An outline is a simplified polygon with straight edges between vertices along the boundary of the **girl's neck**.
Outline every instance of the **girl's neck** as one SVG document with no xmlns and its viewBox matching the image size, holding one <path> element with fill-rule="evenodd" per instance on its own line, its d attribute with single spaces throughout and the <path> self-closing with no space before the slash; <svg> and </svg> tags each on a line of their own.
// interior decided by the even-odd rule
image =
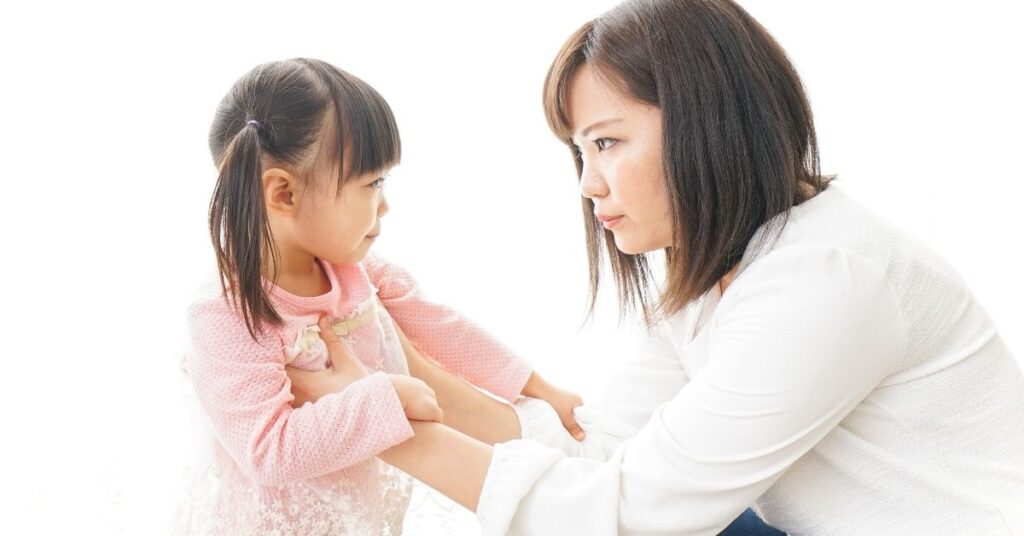
<svg viewBox="0 0 1024 536">
<path fill-rule="evenodd" d="M 268 269 L 266 273 L 277 276 L 276 284 L 281 290 L 297 296 L 308 297 L 320 296 L 331 291 L 331 283 L 319 260 L 314 256 L 301 252 L 286 251 L 282 249 L 279 252 L 278 263 L 275 267 L 272 259 L 268 260 Z"/>
</svg>

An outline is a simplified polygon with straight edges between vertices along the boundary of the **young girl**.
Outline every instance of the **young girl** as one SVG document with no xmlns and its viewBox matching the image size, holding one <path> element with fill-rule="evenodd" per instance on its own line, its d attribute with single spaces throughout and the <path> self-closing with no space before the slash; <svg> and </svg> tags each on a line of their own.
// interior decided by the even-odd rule
<svg viewBox="0 0 1024 536">
<path fill-rule="evenodd" d="M 388 207 L 382 189 L 387 171 L 401 160 L 399 134 L 389 106 L 377 92 L 361 80 L 320 60 L 298 59 L 260 65 L 242 77 L 220 103 L 208 140 L 220 173 L 210 206 L 209 223 L 221 281 L 206 288 L 189 308 L 190 347 L 184 363 L 209 435 L 200 440 L 207 447 L 179 522 L 182 532 L 222 534 L 399 534 L 411 481 L 380 463 L 374 456 L 414 435 L 408 419 L 441 421 L 442 413 L 432 389 L 411 376 L 395 320 L 419 350 L 451 372 L 510 402 L 522 394 L 549 400 L 573 427 L 571 412 L 579 398 L 548 385 L 507 348 L 454 311 L 424 299 L 407 272 L 383 260 L 367 256 Z M 321 334 L 328 340 L 343 340 L 366 372 L 344 389 L 307 404 L 292 397 L 288 371 L 321 371 L 331 366 Z"/>
</svg>

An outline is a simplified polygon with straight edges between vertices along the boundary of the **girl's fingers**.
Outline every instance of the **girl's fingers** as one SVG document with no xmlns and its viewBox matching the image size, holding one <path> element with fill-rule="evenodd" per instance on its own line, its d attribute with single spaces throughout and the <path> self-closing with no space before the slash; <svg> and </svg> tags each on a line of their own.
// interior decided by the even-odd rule
<svg viewBox="0 0 1024 536">
<path fill-rule="evenodd" d="M 331 318 L 323 315 L 318 321 L 318 326 L 320 329 L 320 336 L 322 340 L 329 345 L 333 343 L 336 344 L 342 342 L 333 329 Z"/>
<path fill-rule="evenodd" d="M 582 406 L 582 398 L 577 395 L 575 395 L 570 399 L 568 411 L 563 420 L 563 424 L 567 430 L 577 441 L 582 441 L 586 435 L 575 419 L 573 411 L 576 407 Z"/>
<path fill-rule="evenodd" d="M 359 364 L 346 343 L 334 332 L 331 321 L 329 317 L 324 316 L 319 319 L 318 324 L 320 331 L 319 336 L 324 342 L 327 348 L 329 358 L 333 366 Z"/>
</svg>

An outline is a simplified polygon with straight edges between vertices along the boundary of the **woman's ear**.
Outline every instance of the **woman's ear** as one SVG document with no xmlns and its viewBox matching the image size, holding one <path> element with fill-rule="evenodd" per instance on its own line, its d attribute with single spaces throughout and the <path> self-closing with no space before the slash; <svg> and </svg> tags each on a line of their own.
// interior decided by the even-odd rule
<svg viewBox="0 0 1024 536">
<path fill-rule="evenodd" d="M 268 214 L 283 215 L 292 215 L 295 211 L 300 187 L 299 182 L 295 176 L 289 172 L 280 168 L 272 168 L 265 171 L 262 176 L 262 185 L 264 198 Z"/>
</svg>

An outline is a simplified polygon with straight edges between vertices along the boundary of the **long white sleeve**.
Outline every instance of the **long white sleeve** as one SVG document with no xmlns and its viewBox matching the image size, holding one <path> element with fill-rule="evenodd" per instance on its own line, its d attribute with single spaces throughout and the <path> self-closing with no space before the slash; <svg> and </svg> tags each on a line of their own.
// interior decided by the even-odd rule
<svg viewBox="0 0 1024 536">
<path fill-rule="evenodd" d="M 584 441 L 578 441 L 568 434 L 554 409 L 544 401 L 523 397 L 513 405 L 520 420 L 522 439 L 529 439 L 560 450 L 571 457 L 581 457 L 601 461 L 608 459 L 623 441 L 635 435 L 649 419 L 658 406 L 668 402 L 687 384 L 688 377 L 671 341 L 672 331 L 666 320 L 651 327 L 634 352 L 618 367 L 607 390 L 598 402 L 577 407 L 574 413 L 578 423 L 586 433 Z"/>
<path fill-rule="evenodd" d="M 477 511 L 485 535 L 507 534 L 717 534 L 777 480 L 784 471 L 819 442 L 887 375 L 903 351 L 906 333 L 902 312 L 884 271 L 858 254 L 826 245 L 796 245 L 774 250 L 744 270 L 723 297 L 708 326 L 707 364 L 666 404 L 656 408 L 648 422 L 637 408 L 621 409 L 620 423 L 644 423 L 638 434 L 622 442 L 606 461 L 567 457 L 565 453 L 525 439 L 497 445 Z M 630 392 L 643 393 L 650 380 L 637 377 Z"/>
</svg>

